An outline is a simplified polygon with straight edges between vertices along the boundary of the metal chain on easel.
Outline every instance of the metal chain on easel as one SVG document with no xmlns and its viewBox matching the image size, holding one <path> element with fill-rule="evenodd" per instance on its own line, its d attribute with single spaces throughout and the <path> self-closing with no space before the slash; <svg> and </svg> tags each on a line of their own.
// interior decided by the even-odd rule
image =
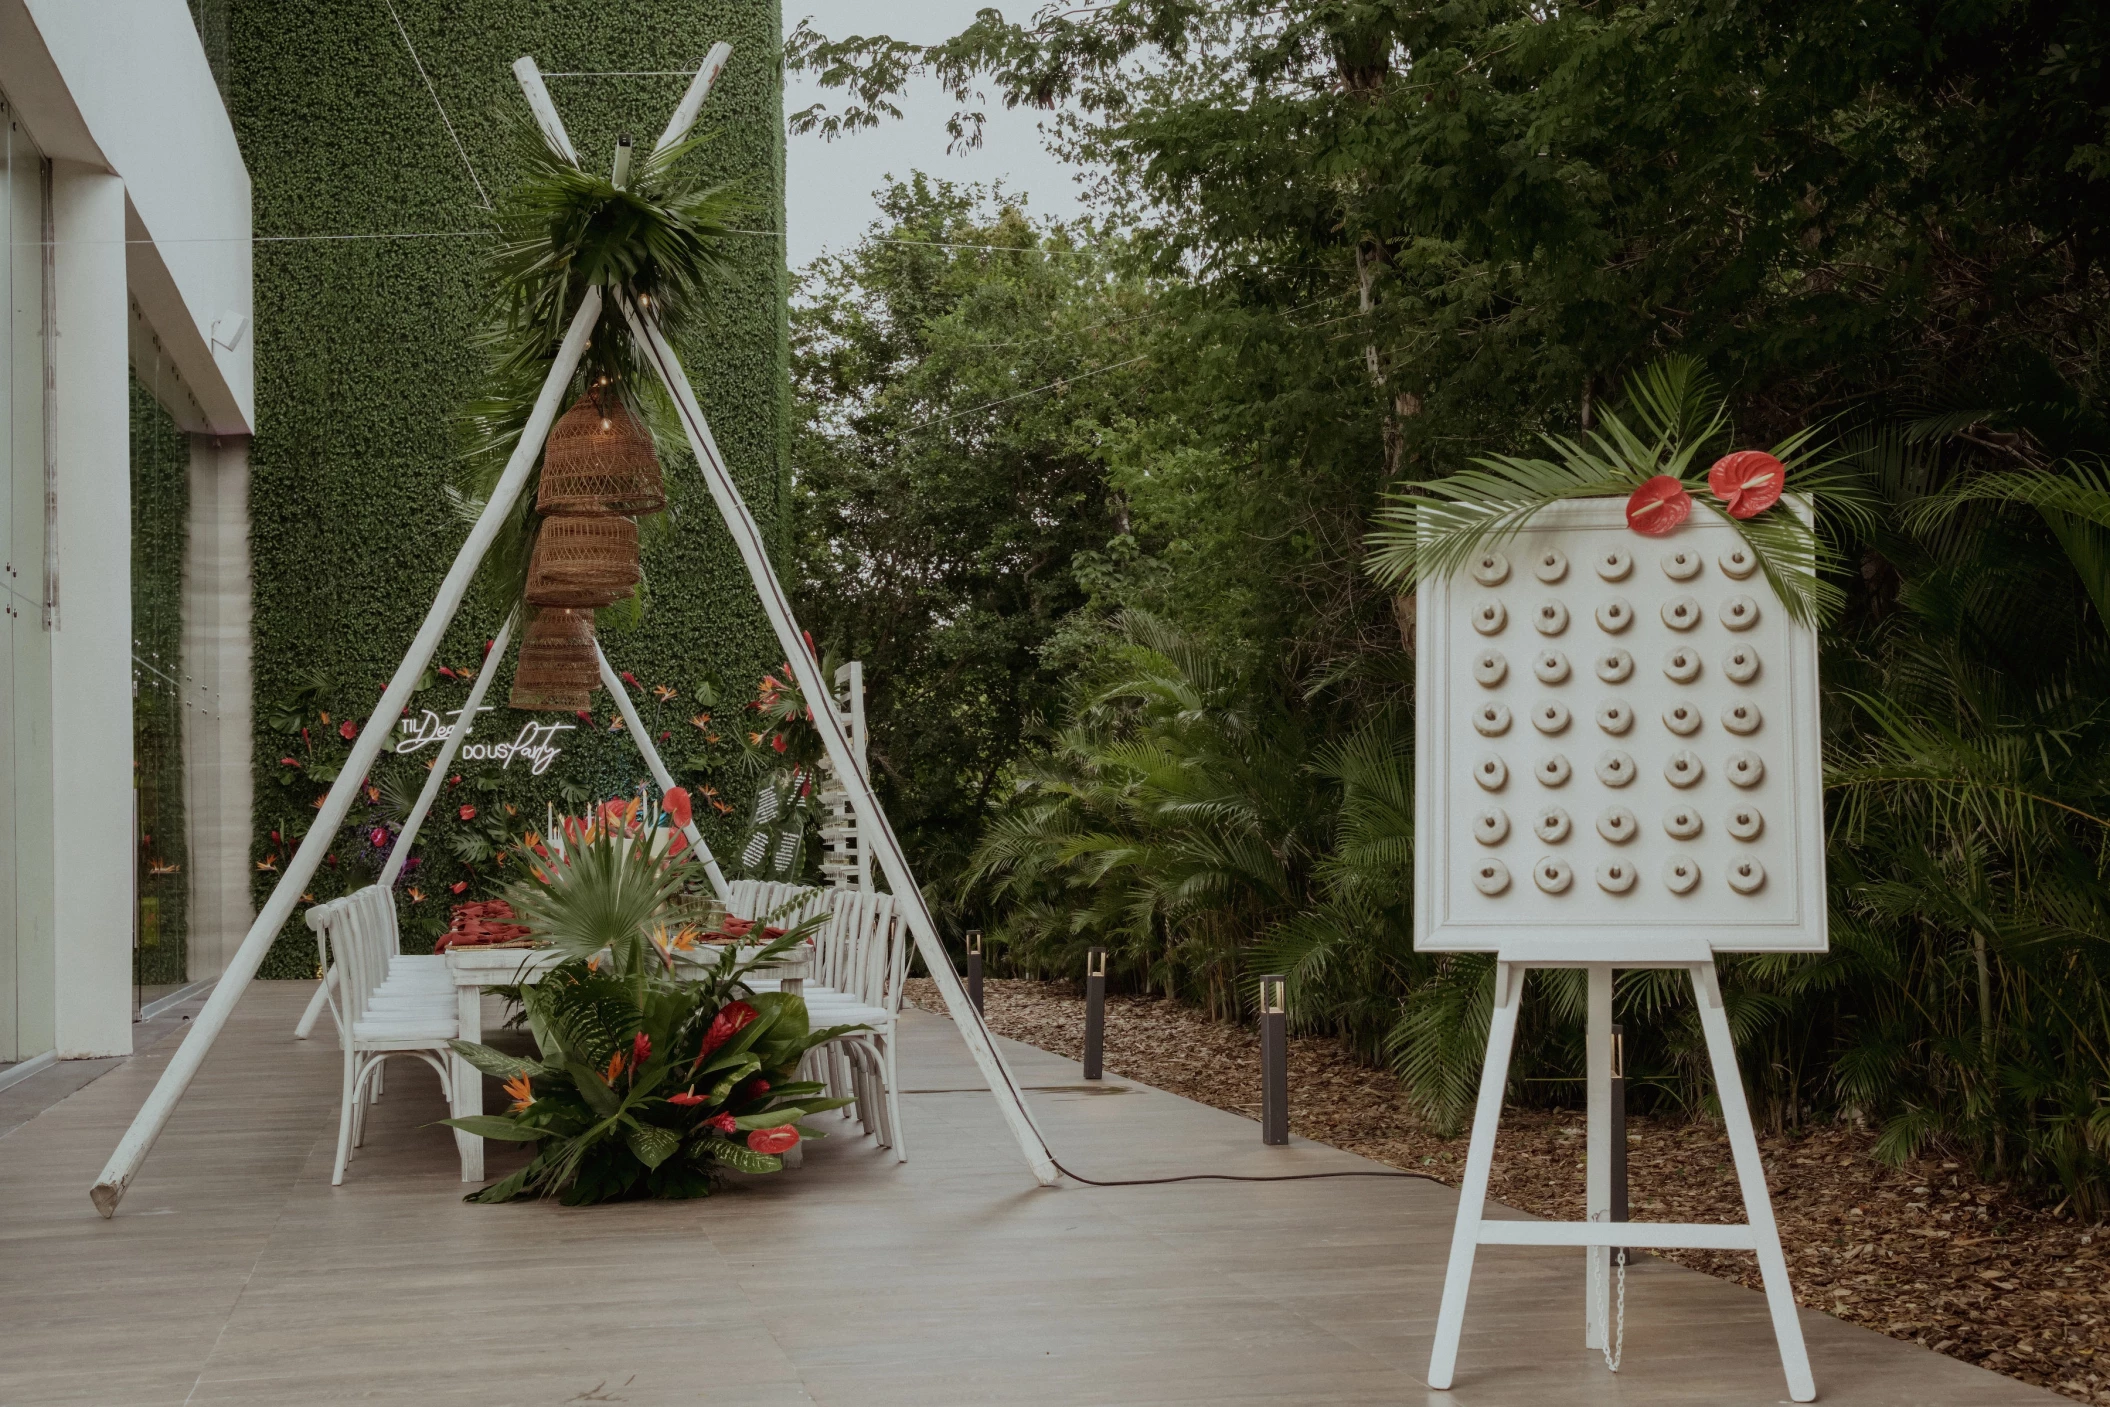
<svg viewBox="0 0 2110 1407">
<path fill-rule="evenodd" d="M 1599 1247 L 1589 1248 L 1590 1277 L 1597 1290 L 1598 1320 L 1603 1337 L 1601 1345 L 1608 1371 L 1618 1373 L 1623 1356 L 1624 1316 L 1625 1304 L 1627 1252 L 1625 1247 L 1602 1248 L 1606 1258 L 1604 1272 L 1600 1275 L 1598 1268 Z M 1616 1253 L 1617 1281 L 1616 1320 L 1608 1314 L 1609 1283 L 1612 1278 L 1612 1258 Z M 1604 1221 L 1606 1214 L 1602 1211 L 1592 1214 L 1591 1221 Z"/>
</svg>

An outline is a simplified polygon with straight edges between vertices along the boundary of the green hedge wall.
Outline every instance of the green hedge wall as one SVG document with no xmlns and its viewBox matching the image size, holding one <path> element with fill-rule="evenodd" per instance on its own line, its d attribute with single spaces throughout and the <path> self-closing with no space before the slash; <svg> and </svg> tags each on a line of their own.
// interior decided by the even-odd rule
<svg viewBox="0 0 2110 1407">
<path fill-rule="evenodd" d="M 181 580 L 187 532 L 189 441 L 138 377 L 154 378 L 154 367 L 136 371 L 130 398 L 131 569 L 135 779 L 139 844 L 135 859 L 138 902 L 135 983 L 153 985 L 182 983 L 187 975 L 189 864 L 184 796 Z"/>
<path fill-rule="evenodd" d="M 261 903 L 346 747 L 336 730 L 371 710 L 466 532 L 442 499 L 451 411 L 471 385 L 483 239 L 448 234 L 485 226 L 477 191 L 384 5 L 324 0 L 236 0 L 229 19 L 224 87 L 255 191 L 257 432 L 251 455 L 257 729 L 256 899 Z M 509 65 L 532 53 L 545 72 L 692 69 L 715 40 L 731 42 L 733 57 L 703 113 L 714 175 L 740 184 L 756 206 L 707 330 L 683 357 L 742 491 L 776 542 L 785 541 L 788 468 L 780 7 L 731 0 L 395 0 L 403 22 L 486 190 L 497 193 L 509 180 L 499 109 L 526 110 Z M 687 754 L 698 679 L 753 680 L 778 657 L 743 570 L 691 464 L 667 465 L 678 532 L 645 555 L 651 609 L 634 633 L 603 636 L 612 661 L 647 685 L 646 714 L 669 733 L 670 764 Z M 474 862 L 479 840 L 518 832 L 564 789 L 604 796 L 630 791 L 646 774 L 629 741 L 607 731 L 614 707 L 601 695 L 593 725 L 567 735 L 566 752 L 540 782 L 486 763 L 461 765 L 418 846 L 405 904 L 407 947 L 440 931 L 448 901 L 488 893 L 509 878 L 504 863 Z M 552 78 L 550 88 L 581 153 L 605 162 L 620 131 L 650 145 L 685 86 L 682 77 Z M 360 838 L 384 812 L 359 809 L 309 894 L 321 900 L 371 881 L 376 858 Z M 500 621 L 475 603 L 457 621 L 436 662 L 471 669 Z M 296 917 L 270 953 L 265 976 L 313 975 L 312 940 Z M 440 678 L 414 706 L 458 709 L 468 686 Z M 528 716 L 500 709 L 478 727 L 479 741 L 508 739 Z M 430 751 L 384 764 L 399 787 L 415 787 Z M 272 236 L 386 235 L 412 238 L 273 240 Z M 490 700 L 503 705 L 511 661 L 506 663 Z M 648 692 L 656 684 L 678 691 L 663 705 Z"/>
</svg>

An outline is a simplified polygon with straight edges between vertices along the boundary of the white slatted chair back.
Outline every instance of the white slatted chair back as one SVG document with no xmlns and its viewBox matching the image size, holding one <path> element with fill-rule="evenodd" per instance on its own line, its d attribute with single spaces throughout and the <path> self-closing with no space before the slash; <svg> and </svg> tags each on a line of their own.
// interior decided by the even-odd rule
<svg viewBox="0 0 2110 1407">
<path fill-rule="evenodd" d="M 751 879 L 732 880 L 728 886 L 728 911 L 732 916 L 752 920 L 758 915 L 757 894 L 761 882 Z"/>
<path fill-rule="evenodd" d="M 329 902 L 310 907 L 305 920 L 317 936 L 319 955 L 326 967 L 334 962 L 340 971 L 335 998 L 342 1030 L 364 1018 L 372 995 L 388 975 L 389 960 L 400 952 L 400 932 L 393 893 L 375 884 Z"/>
</svg>

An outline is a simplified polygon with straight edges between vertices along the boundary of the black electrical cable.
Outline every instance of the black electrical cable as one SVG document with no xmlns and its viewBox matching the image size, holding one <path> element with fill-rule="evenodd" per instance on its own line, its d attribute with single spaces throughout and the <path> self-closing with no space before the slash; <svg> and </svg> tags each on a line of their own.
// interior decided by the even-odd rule
<svg viewBox="0 0 2110 1407">
<path fill-rule="evenodd" d="M 1194 1174 L 1140 1179 L 1098 1180 L 1083 1176 L 1065 1167 L 1050 1154 L 1050 1160 L 1059 1172 L 1077 1182 L 1096 1187 L 1142 1186 L 1205 1180 L 1215 1180 L 1235 1182 L 1280 1182 L 1337 1178 L 1367 1177 L 1374 1178 L 1413 1178 L 1443 1184 L 1441 1179 L 1429 1174 L 1402 1170 L 1349 1170 L 1296 1174 L 1266 1175 Z"/>
</svg>

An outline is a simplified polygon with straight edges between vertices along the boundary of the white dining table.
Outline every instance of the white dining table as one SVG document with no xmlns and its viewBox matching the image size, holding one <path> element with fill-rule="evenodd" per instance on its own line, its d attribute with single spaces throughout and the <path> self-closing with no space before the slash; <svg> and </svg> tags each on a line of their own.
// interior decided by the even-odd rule
<svg viewBox="0 0 2110 1407">
<path fill-rule="evenodd" d="M 486 989 L 533 984 L 566 959 L 563 953 L 555 949 L 482 946 L 454 946 L 444 954 L 456 994 L 460 1040 L 476 1043 L 483 1041 L 482 997 Z M 483 1075 L 458 1054 L 452 1058 L 455 1118 L 483 1113 Z M 785 991 L 797 991 L 808 973 L 814 946 L 809 941 L 797 945 L 755 973 L 781 979 Z M 484 1181 L 484 1139 L 456 1129 L 463 1182 Z M 703 968 L 716 963 L 724 948 L 706 945 L 674 952 L 677 967 Z M 744 945 L 738 950 L 742 962 L 751 960 L 762 948 Z"/>
</svg>

